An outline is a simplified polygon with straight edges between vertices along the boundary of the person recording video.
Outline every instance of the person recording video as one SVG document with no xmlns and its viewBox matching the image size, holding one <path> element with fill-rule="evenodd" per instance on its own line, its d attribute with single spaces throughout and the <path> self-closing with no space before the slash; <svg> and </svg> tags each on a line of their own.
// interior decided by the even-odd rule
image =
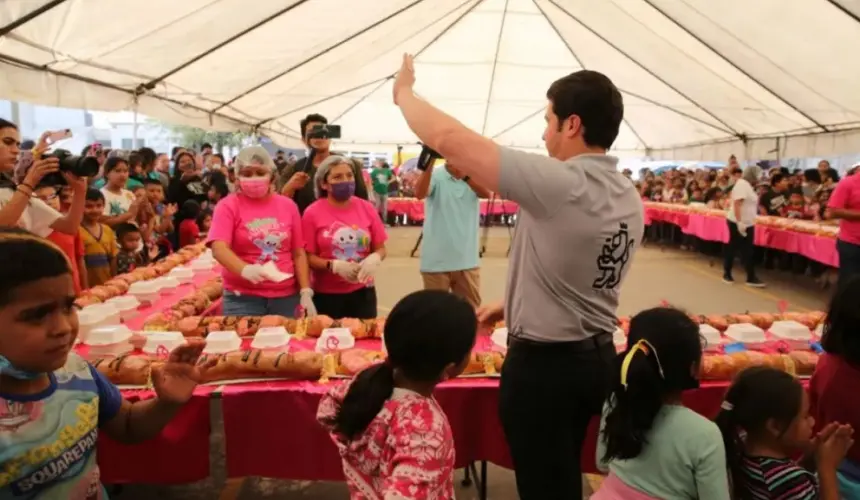
<svg viewBox="0 0 860 500">
<path fill-rule="evenodd" d="M 71 235 L 77 234 L 83 216 L 87 179 L 76 176 L 70 172 L 61 170 L 61 160 L 56 156 L 41 157 L 41 153 L 48 149 L 48 141 L 52 134 L 48 132 L 42 135 L 35 149 L 36 153 L 31 155 L 27 165 L 21 166 L 17 183 L 12 176 L 21 153 L 20 147 L 21 143 L 19 129 L 14 123 L 0 119 L 0 226 L 17 226 L 27 230 L 41 237 L 48 237 L 54 230 Z M 33 197 L 37 186 L 43 183 L 46 177 L 56 178 L 56 184 L 68 184 L 72 189 L 73 195 L 68 213 L 64 215 L 49 206 L 41 200 Z"/>
<path fill-rule="evenodd" d="M 292 165 L 285 166 L 278 179 L 276 185 L 278 192 L 293 199 L 298 206 L 301 213 L 316 200 L 313 179 L 320 164 L 331 155 L 330 148 L 332 139 L 323 131 L 328 124 L 328 120 L 320 114 L 309 114 L 299 122 L 303 141 L 311 151 L 313 157 L 312 164 L 308 165 L 308 157 L 298 160 Z M 368 191 L 360 171 L 355 171 L 356 186 L 355 196 L 362 199 L 368 200 Z M 316 135 L 322 135 L 322 137 L 313 137 Z"/>
</svg>

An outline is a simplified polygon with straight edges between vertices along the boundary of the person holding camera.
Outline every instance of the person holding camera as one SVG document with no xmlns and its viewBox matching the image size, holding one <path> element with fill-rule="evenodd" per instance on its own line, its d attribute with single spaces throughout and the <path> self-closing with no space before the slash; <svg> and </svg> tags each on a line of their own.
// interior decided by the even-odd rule
<svg viewBox="0 0 860 500">
<path fill-rule="evenodd" d="M 315 201 L 316 197 L 313 180 L 320 164 L 332 154 L 330 150 L 331 140 L 327 131 L 328 120 L 320 114 L 309 114 L 299 122 L 304 142 L 312 151 L 312 164 L 308 164 L 308 157 L 297 160 L 294 164 L 285 166 L 280 174 L 276 187 L 281 194 L 293 199 L 302 214 Z M 354 169 L 355 183 L 355 196 L 367 200 L 368 196 L 367 188 L 360 171 Z"/>
<path fill-rule="evenodd" d="M 20 154 L 20 135 L 17 125 L 0 118 L 0 226 L 17 226 L 27 230 L 41 237 L 47 237 L 53 230 L 72 235 L 77 234 L 83 214 L 87 182 L 86 178 L 80 178 L 68 172 L 60 171 L 60 160 L 55 157 L 41 157 L 41 153 L 47 148 L 48 133 L 43 134 L 36 148 L 32 163 L 17 183 L 11 178 Z M 33 196 L 36 188 L 46 176 L 56 175 L 62 173 L 62 178 L 72 189 L 73 195 L 68 213 L 64 215 Z"/>
<path fill-rule="evenodd" d="M 319 199 L 309 206 L 302 217 L 303 231 L 310 267 L 313 271 L 314 298 L 318 313 L 337 319 L 346 317 L 364 319 L 371 319 L 377 317 L 377 297 L 373 279 L 376 271 L 386 255 L 385 243 L 387 236 L 381 220 L 370 202 L 355 196 L 356 178 L 352 162 L 345 157 L 334 155 L 328 157 L 318 168 L 313 182 Z"/>
<path fill-rule="evenodd" d="M 527 153 L 495 144 L 417 96 L 413 89 L 415 78 L 413 58 L 407 53 L 393 85 L 393 98 L 417 138 L 482 186 L 519 204 L 517 223 L 511 246 L 505 302 L 478 309 L 478 319 L 487 327 L 504 318 L 509 332 L 508 348 L 500 379 L 499 414 L 513 462 L 519 496 L 524 500 L 582 498 L 581 452 L 590 421 L 603 407 L 616 352 L 612 340 L 621 286 L 644 231 L 644 209 L 635 186 L 617 170 L 618 159 L 607 154 L 618 135 L 624 112 L 622 95 L 609 78 L 595 71 L 579 70 L 552 83 L 546 93 L 544 141 L 548 156 Z"/>
</svg>

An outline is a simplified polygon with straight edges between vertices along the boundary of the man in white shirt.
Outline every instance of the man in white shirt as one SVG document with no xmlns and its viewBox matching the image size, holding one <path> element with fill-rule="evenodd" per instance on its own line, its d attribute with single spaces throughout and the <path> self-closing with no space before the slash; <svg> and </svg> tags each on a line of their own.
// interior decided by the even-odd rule
<svg viewBox="0 0 860 500">
<path fill-rule="evenodd" d="M 736 253 L 740 253 L 742 261 L 745 267 L 747 278 L 746 285 L 759 288 L 766 286 L 756 276 L 754 264 L 754 225 L 758 207 L 759 198 L 755 190 L 763 171 L 759 166 L 749 166 L 743 172 L 742 178 L 738 179 L 731 190 L 731 199 L 727 214 L 727 221 L 730 237 L 729 241 L 724 250 L 724 270 L 723 281 L 728 284 L 734 283 L 732 270 Z"/>
</svg>

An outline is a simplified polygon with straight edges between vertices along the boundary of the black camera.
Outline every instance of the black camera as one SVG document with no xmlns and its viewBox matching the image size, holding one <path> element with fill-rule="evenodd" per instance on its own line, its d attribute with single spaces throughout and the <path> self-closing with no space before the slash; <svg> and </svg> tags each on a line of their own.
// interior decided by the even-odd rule
<svg viewBox="0 0 860 500">
<path fill-rule="evenodd" d="M 57 149 L 50 153 L 43 155 L 43 158 L 56 158 L 59 162 L 59 171 L 48 175 L 44 177 L 42 182 L 52 185 L 65 185 L 66 181 L 62 173 L 67 172 L 79 177 L 93 177 L 97 175 L 100 169 L 99 162 L 95 157 L 74 155 L 69 151 L 62 149 Z"/>
<path fill-rule="evenodd" d="M 337 139 L 341 138 L 341 127 L 338 125 L 322 124 L 318 124 L 313 126 L 307 135 L 307 139 Z"/>
</svg>

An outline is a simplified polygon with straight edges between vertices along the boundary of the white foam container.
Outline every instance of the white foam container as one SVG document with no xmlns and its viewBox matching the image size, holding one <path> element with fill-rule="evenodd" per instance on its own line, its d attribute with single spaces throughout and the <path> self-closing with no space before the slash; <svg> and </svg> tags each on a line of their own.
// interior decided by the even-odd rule
<svg viewBox="0 0 860 500">
<path fill-rule="evenodd" d="M 131 351 L 133 347 L 130 341 L 132 334 L 131 330 L 127 327 L 123 325 L 113 325 L 111 326 L 101 326 L 91 330 L 85 342 L 89 348 L 88 353 L 90 357 L 120 356 Z"/>
<path fill-rule="evenodd" d="M 323 330 L 321 335 L 317 341 L 316 348 L 316 352 L 327 352 L 339 350 L 344 350 L 354 348 L 355 344 L 355 339 L 348 328 L 328 328 Z"/>
<path fill-rule="evenodd" d="M 161 277 L 154 280 L 159 287 L 159 293 L 163 295 L 169 295 L 175 292 L 176 288 L 178 288 L 181 284 L 179 280 L 171 277 L 165 276 L 166 277 Z"/>
<path fill-rule="evenodd" d="M 201 271 L 210 270 L 214 268 L 215 261 L 210 258 L 201 257 L 191 261 L 189 265 L 190 268 L 195 271 Z"/>
<path fill-rule="evenodd" d="M 78 313 L 78 321 L 79 325 L 78 334 L 78 338 L 81 342 L 85 342 L 88 340 L 89 334 L 93 329 L 106 325 L 104 311 L 100 308 L 88 306 L 81 309 Z"/>
<path fill-rule="evenodd" d="M 138 307 L 140 306 L 140 302 L 134 295 L 122 295 L 108 300 L 105 304 L 110 304 L 118 310 L 121 320 L 125 321 L 135 317 L 138 315 Z"/>
<path fill-rule="evenodd" d="M 241 348 L 241 340 L 236 331 L 217 331 L 215 332 L 210 332 L 206 338 L 206 346 L 203 352 L 207 354 L 221 354 L 238 350 Z"/>
<path fill-rule="evenodd" d="M 726 337 L 736 342 L 740 342 L 746 344 L 758 344 L 766 342 L 767 338 L 764 330 L 750 323 L 739 323 L 730 325 L 725 332 Z"/>
<path fill-rule="evenodd" d="M 108 345 L 131 340 L 132 332 L 126 325 L 111 325 L 109 326 L 100 326 L 93 329 L 89 332 L 89 336 L 85 343 L 90 346 Z"/>
<path fill-rule="evenodd" d="M 769 330 L 770 334 L 775 338 L 786 342 L 791 346 L 795 348 L 805 348 L 809 346 L 809 342 L 813 340 L 812 331 L 806 326 L 796 321 L 789 320 L 785 321 L 777 321 L 772 324 Z"/>
<path fill-rule="evenodd" d="M 616 326 L 616 330 L 613 333 L 613 343 L 617 351 L 621 351 L 626 350 L 627 344 L 627 338 L 626 334 L 622 328 Z"/>
<path fill-rule="evenodd" d="M 172 331 L 170 332 L 152 332 L 146 334 L 146 342 L 142 350 L 146 353 L 152 355 L 159 354 L 159 348 L 164 347 L 168 353 L 177 347 L 185 344 L 186 340 L 181 332 Z"/>
<path fill-rule="evenodd" d="M 705 351 L 714 351 L 718 350 L 720 345 L 724 344 L 724 340 L 718 330 L 712 326 L 707 324 L 701 324 L 699 327 L 699 332 L 706 342 Z"/>
<path fill-rule="evenodd" d="M 167 277 L 174 278 L 181 283 L 188 283 L 192 281 L 194 277 L 194 271 L 187 267 L 183 266 L 179 266 L 174 268 L 169 271 Z"/>
<path fill-rule="evenodd" d="M 824 327 L 823 323 L 821 323 L 814 329 L 813 334 L 816 339 L 820 339 L 823 335 L 823 331 Z"/>
<path fill-rule="evenodd" d="M 268 327 L 260 328 L 255 335 L 251 345 L 252 348 L 257 349 L 277 349 L 282 348 L 288 345 L 291 338 L 285 327 Z"/>
<path fill-rule="evenodd" d="M 156 280 L 148 280 L 146 281 L 140 281 L 131 284 L 127 293 L 135 297 L 142 304 L 148 305 L 157 301 L 159 296 L 160 287 Z"/>
<path fill-rule="evenodd" d="M 496 328 L 493 332 L 490 337 L 493 344 L 497 347 L 506 350 L 508 346 L 508 329 L 505 327 L 501 328 Z"/>
</svg>

